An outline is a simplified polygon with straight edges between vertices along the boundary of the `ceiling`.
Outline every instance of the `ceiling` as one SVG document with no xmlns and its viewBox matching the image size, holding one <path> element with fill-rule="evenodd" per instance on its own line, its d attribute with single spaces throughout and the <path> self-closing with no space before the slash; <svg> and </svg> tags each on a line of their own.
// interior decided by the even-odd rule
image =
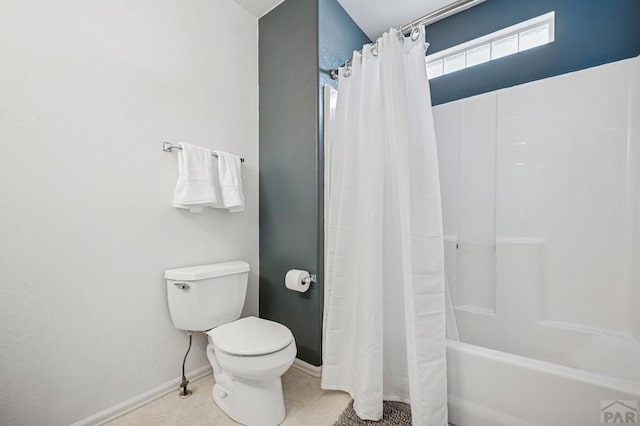
<svg viewBox="0 0 640 426">
<path fill-rule="evenodd" d="M 239 5 L 249 12 L 249 13 L 257 18 L 259 18 L 281 3 L 281 2 L 285 0 L 235 0 Z"/>
<path fill-rule="evenodd" d="M 374 40 L 391 27 L 399 27 L 455 1 L 453 0 L 337 0 L 341 5 L 366 34 L 370 39 Z M 284 0 L 234 0 L 241 6 L 258 19 Z"/>
<path fill-rule="evenodd" d="M 391 27 L 397 28 L 455 1 L 453 0 L 337 0 L 341 5 L 366 34 L 371 40 L 375 40 Z"/>
</svg>

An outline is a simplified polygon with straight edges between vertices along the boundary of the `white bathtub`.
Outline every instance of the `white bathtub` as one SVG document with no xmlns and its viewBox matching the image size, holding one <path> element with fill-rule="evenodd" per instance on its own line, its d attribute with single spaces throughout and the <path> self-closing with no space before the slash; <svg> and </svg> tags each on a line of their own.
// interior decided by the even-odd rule
<svg viewBox="0 0 640 426">
<path fill-rule="evenodd" d="M 449 421 L 458 426 L 512 426 L 527 425 L 550 426 L 591 426 L 601 425 L 601 401 L 622 400 L 640 401 L 640 383 L 633 382 L 484 348 L 460 342 L 448 341 L 447 346 L 449 409 Z"/>
</svg>

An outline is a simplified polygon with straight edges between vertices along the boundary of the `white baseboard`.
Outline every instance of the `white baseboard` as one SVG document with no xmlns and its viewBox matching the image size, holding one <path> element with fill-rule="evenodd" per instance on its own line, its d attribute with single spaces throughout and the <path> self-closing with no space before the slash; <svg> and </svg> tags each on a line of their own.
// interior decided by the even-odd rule
<svg viewBox="0 0 640 426">
<path fill-rule="evenodd" d="M 143 406 L 173 391 L 177 391 L 181 378 L 179 377 L 156 387 L 86 418 L 85 418 L 74 423 L 70 426 L 82 426 L 101 425 Z M 321 377 L 322 367 L 313 365 L 296 358 L 293 363 L 293 367 L 310 375 L 316 377 Z M 203 377 L 211 373 L 211 366 L 206 365 L 188 373 L 187 376 L 191 382 Z"/>
<path fill-rule="evenodd" d="M 293 362 L 292 368 L 293 367 L 310 375 L 316 377 L 321 377 L 322 373 L 322 366 L 315 366 L 297 358 Z"/>
<path fill-rule="evenodd" d="M 143 406 L 173 391 L 177 391 L 181 381 L 181 377 L 172 380 L 106 409 L 102 411 L 72 424 L 71 426 L 78 426 L 101 425 L 105 423 Z M 211 373 L 211 365 L 206 365 L 187 373 L 187 376 L 190 381 L 194 381 Z"/>
</svg>

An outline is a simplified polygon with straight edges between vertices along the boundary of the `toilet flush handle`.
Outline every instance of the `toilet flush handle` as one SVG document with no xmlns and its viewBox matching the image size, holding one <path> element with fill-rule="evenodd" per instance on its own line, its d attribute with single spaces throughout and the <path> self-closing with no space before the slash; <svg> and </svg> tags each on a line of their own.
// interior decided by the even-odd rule
<svg viewBox="0 0 640 426">
<path fill-rule="evenodd" d="M 189 284 L 181 282 L 178 282 L 173 284 L 180 289 L 184 290 L 188 290 L 190 288 Z"/>
</svg>

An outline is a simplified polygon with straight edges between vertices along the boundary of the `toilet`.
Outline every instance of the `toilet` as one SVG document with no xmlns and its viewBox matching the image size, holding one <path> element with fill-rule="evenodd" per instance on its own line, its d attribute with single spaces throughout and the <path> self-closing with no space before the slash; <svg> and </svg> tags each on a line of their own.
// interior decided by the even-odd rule
<svg viewBox="0 0 640 426">
<path fill-rule="evenodd" d="M 279 323 L 254 317 L 239 318 L 244 304 L 248 279 L 249 265 L 242 261 L 227 262 L 167 270 L 165 274 L 169 309 L 174 326 L 179 329 L 189 331 L 203 331 L 208 335 L 207 356 L 213 369 L 215 384 L 212 390 L 213 400 L 223 412 L 236 422 L 251 426 L 274 426 L 281 423 L 286 415 L 281 382 L 281 377 L 291 366 L 297 354 L 294 337 L 287 327 Z"/>
</svg>

